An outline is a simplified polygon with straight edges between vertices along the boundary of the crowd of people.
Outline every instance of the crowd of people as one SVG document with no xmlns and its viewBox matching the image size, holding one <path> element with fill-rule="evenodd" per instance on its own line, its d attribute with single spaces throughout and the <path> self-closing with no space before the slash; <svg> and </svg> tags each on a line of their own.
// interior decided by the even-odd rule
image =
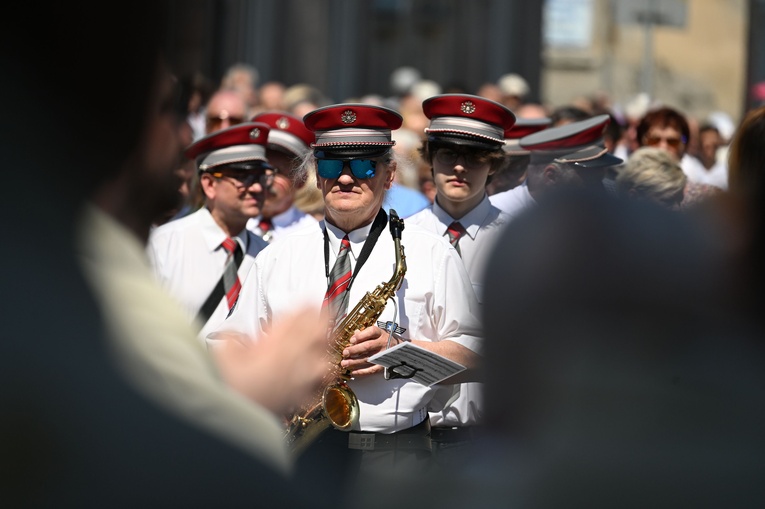
<svg viewBox="0 0 765 509">
<path fill-rule="evenodd" d="M 765 470 L 765 351 L 762 315 L 765 106 L 748 111 L 732 132 L 657 101 L 627 116 L 599 98 L 553 108 L 528 102 L 531 93 L 521 75 L 507 74 L 475 91 L 444 89 L 407 67 L 391 75 L 391 96 L 365 95 L 334 100 L 308 84 L 260 83 L 257 68 L 243 62 L 231 66 L 219 81 L 175 75 L 165 53 L 167 16 L 156 3 L 139 1 L 120 7 L 123 24 L 96 24 L 88 32 L 68 33 L 80 14 L 64 5 L 55 5 L 35 22 L 61 41 L 60 51 L 84 56 L 104 46 L 124 57 L 98 70 L 120 86 L 108 91 L 63 84 L 67 102 L 39 92 L 48 71 L 87 72 L 87 58 L 38 66 L 50 53 L 43 41 L 23 45 L 1 62 L 21 79 L 4 82 L 14 127 L 3 129 L 10 192 L 0 212 L 8 240 L 2 247 L 7 327 L 3 340 L 0 499 L 9 506 L 338 506 L 540 507 L 567 506 L 759 506 L 765 499 L 761 472 Z M 102 119 L 104 99 L 116 91 L 121 99 L 112 112 L 119 120 Z M 378 358 L 399 351 L 411 356 L 387 368 Z M 67 119 L 66 129 L 56 129 L 39 118 Z M 438 377 L 425 384 L 417 372 Z M 32 190 L 29 177 L 45 177 Z"/>
</svg>

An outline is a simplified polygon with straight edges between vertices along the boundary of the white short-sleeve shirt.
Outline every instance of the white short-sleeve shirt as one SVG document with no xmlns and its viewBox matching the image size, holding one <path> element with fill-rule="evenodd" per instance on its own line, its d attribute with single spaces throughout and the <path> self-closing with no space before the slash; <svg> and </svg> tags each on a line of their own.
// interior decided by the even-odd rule
<svg viewBox="0 0 765 509">
<path fill-rule="evenodd" d="M 459 241 L 461 258 L 467 270 L 478 300 L 482 302 L 484 272 L 495 243 L 504 230 L 505 225 L 510 221 L 510 216 L 502 212 L 490 203 L 489 198 L 485 196 L 479 204 L 459 220 L 467 232 Z M 465 383 L 456 388 L 452 386 L 444 386 L 434 398 L 431 404 L 430 418 L 433 426 L 466 426 L 480 423 L 483 414 L 482 393 L 482 383 Z M 442 237 L 448 242 L 447 228 L 455 220 L 435 202 L 432 206 L 410 217 L 409 222 L 420 225 Z"/>
<path fill-rule="evenodd" d="M 405 222 L 402 238 L 408 271 L 395 296 L 397 307 L 390 300 L 378 320 L 395 322 L 405 329 L 402 338 L 429 341 L 452 340 L 480 354 L 481 344 L 478 305 L 466 271 L 455 249 L 433 233 Z M 246 279 L 238 303 L 230 317 L 221 325 L 221 330 L 234 330 L 256 335 L 261 334 L 268 324 L 304 305 L 321 307 L 327 285 L 324 251 L 324 228 L 329 241 L 329 268 L 333 266 L 344 232 L 322 221 L 318 229 L 302 229 L 284 237 L 261 252 Z M 437 390 L 437 386 L 427 387 L 407 379 L 384 380 L 382 373 L 356 379 L 348 382 L 360 402 L 360 417 L 357 430 L 390 433 L 409 428 L 418 424 L 428 416 L 428 405 Z M 349 313 L 365 294 L 389 281 L 394 273 L 396 252 L 387 225 L 350 288 Z M 349 233 L 353 269 L 371 228 L 369 225 Z"/>
<path fill-rule="evenodd" d="M 154 273 L 160 283 L 181 305 L 190 320 L 193 320 L 222 275 L 229 255 L 221 246 L 227 235 L 214 220 L 208 209 L 204 207 L 194 213 L 159 226 L 151 232 L 147 249 Z M 244 255 L 238 271 L 240 282 L 244 280 L 257 254 L 268 244 L 259 237 L 245 229 L 235 239 L 243 249 Z M 229 312 L 227 301 L 224 296 L 206 323 L 200 325 L 199 339 L 203 342 L 209 332 L 216 329 L 219 324 L 224 321 Z"/>
<path fill-rule="evenodd" d="M 515 217 L 523 211 L 537 203 L 529 192 L 526 181 L 520 185 L 507 191 L 494 194 L 489 197 L 491 204 L 510 216 Z"/>
</svg>

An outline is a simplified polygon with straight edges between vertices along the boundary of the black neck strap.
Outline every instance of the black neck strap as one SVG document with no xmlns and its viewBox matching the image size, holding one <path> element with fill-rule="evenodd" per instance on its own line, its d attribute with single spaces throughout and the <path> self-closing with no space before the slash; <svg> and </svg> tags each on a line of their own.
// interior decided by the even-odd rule
<svg viewBox="0 0 765 509">
<path fill-rule="evenodd" d="M 381 208 L 373 222 L 368 236 L 365 241 L 360 254 L 358 258 L 346 291 L 349 291 L 354 281 L 357 274 L 369 256 L 383 230 L 384 230 L 388 220 L 387 215 Z M 325 274 L 328 281 L 330 272 L 329 261 L 329 240 L 327 231 L 325 226 L 324 233 L 324 247 L 325 269 Z"/>
</svg>

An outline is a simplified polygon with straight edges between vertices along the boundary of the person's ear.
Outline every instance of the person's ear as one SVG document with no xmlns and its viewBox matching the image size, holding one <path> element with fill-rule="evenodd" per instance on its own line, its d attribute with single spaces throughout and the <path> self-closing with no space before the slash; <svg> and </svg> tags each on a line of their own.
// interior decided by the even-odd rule
<svg viewBox="0 0 765 509">
<path fill-rule="evenodd" d="M 397 167 L 396 161 L 392 160 L 388 165 L 387 172 L 385 188 L 387 191 L 391 187 L 394 180 Z"/>
<path fill-rule="evenodd" d="M 548 165 L 543 171 L 543 182 L 547 185 L 554 185 L 557 183 L 559 175 L 555 166 L 553 165 Z"/>
<path fill-rule="evenodd" d="M 216 194 L 215 183 L 215 178 L 210 174 L 206 172 L 202 172 L 200 175 L 200 183 L 202 190 L 204 194 L 207 199 L 214 199 Z"/>
</svg>

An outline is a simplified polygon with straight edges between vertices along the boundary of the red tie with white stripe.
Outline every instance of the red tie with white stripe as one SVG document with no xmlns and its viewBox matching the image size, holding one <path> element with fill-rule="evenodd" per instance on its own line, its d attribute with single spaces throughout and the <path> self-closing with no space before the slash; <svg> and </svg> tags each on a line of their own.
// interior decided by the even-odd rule
<svg viewBox="0 0 765 509">
<path fill-rule="evenodd" d="M 329 276 L 329 284 L 323 302 L 322 308 L 329 308 L 329 317 L 334 320 L 330 323 L 332 328 L 341 321 L 347 311 L 349 297 L 347 291 L 352 275 L 349 255 L 350 247 L 350 243 L 347 234 L 342 240 L 336 261 Z"/>
<path fill-rule="evenodd" d="M 241 288 L 241 284 L 237 274 L 238 266 L 243 256 L 241 248 L 238 242 L 229 237 L 223 241 L 222 246 L 228 253 L 227 260 L 223 275 L 225 294 L 227 301 L 229 311 L 234 307 L 238 298 Z"/>
<path fill-rule="evenodd" d="M 459 240 L 466 232 L 466 231 L 459 221 L 455 221 L 448 227 L 447 231 L 451 245 L 455 248 L 460 255 L 461 256 L 459 245 Z"/>
</svg>

